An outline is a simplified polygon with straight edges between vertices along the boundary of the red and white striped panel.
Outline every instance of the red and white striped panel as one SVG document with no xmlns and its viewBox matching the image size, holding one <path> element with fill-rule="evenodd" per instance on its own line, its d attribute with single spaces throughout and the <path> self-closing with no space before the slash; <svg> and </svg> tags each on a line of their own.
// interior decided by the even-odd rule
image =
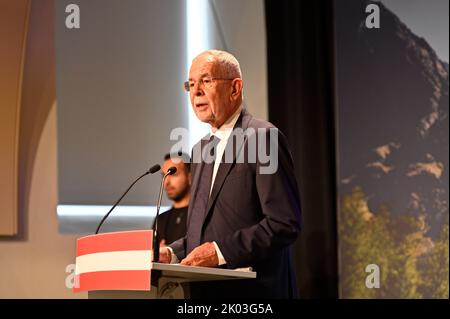
<svg viewBox="0 0 450 319">
<path fill-rule="evenodd" d="M 143 231 L 133 231 L 106 233 L 78 238 L 77 243 L 76 263 L 74 292 L 98 290 L 151 290 L 150 276 L 151 270 L 152 246 L 152 230 L 145 230 Z"/>
</svg>

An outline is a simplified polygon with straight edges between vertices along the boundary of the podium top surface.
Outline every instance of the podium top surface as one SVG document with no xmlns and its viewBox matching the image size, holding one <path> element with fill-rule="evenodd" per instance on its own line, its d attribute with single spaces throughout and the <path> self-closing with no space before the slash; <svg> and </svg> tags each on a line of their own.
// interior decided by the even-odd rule
<svg viewBox="0 0 450 319">
<path fill-rule="evenodd" d="M 161 271 L 163 277 L 167 277 L 185 279 L 189 281 L 203 281 L 235 279 L 252 279 L 256 278 L 256 272 L 252 271 L 244 270 L 213 268 L 208 267 L 186 266 L 178 264 L 151 263 L 151 269 Z"/>
</svg>

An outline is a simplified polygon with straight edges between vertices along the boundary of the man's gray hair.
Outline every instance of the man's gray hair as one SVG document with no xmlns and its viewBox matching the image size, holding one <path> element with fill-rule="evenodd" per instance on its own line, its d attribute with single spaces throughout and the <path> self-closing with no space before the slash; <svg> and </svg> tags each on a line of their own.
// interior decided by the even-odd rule
<svg viewBox="0 0 450 319">
<path fill-rule="evenodd" d="M 240 66 L 238 61 L 232 54 L 225 51 L 217 50 L 206 50 L 198 56 L 205 55 L 210 56 L 213 61 L 219 64 L 223 73 L 225 73 L 221 75 L 229 79 L 236 78 L 242 78 Z"/>
</svg>

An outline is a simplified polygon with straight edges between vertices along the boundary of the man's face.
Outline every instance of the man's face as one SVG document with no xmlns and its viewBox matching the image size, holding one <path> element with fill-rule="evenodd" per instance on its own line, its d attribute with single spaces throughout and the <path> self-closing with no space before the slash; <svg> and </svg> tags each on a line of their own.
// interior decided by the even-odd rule
<svg viewBox="0 0 450 319">
<path fill-rule="evenodd" d="M 196 115 L 200 121 L 208 123 L 214 127 L 218 128 L 232 115 L 239 105 L 236 105 L 236 96 L 233 96 L 233 83 L 232 79 L 223 79 L 221 70 L 213 60 L 209 59 L 207 55 L 200 55 L 194 59 L 189 72 L 189 81 L 194 81 L 195 85 L 190 89 L 190 98 L 191 104 Z M 222 80 L 213 80 L 210 88 L 198 83 L 203 78 L 218 78 Z"/>
<path fill-rule="evenodd" d="M 174 159 L 174 163 L 170 158 L 163 163 L 162 172 L 164 175 L 170 167 L 174 166 L 178 169 L 175 174 L 167 176 L 164 183 L 164 187 L 167 195 L 170 200 L 177 202 L 184 198 L 190 189 L 190 174 L 186 170 L 185 166 L 183 162 L 178 162 L 179 159 Z"/>
</svg>

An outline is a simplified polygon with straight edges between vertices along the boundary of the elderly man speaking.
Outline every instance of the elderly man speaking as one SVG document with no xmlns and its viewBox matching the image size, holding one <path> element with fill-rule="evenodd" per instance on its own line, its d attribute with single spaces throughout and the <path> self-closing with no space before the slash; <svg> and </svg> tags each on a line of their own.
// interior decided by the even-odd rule
<svg viewBox="0 0 450 319">
<path fill-rule="evenodd" d="M 192 169 L 192 199 L 188 211 L 187 235 L 161 250 L 159 262 L 174 263 L 180 262 L 184 265 L 227 268 L 252 267 L 257 273 L 257 279 L 225 281 L 218 283 L 197 283 L 191 285 L 191 298 L 293 298 L 297 296 L 296 280 L 290 246 L 297 238 L 300 228 L 300 203 L 297 184 L 294 173 L 293 160 L 284 135 L 269 122 L 256 119 L 243 108 L 243 82 L 240 67 L 236 58 L 226 51 L 209 50 L 200 54 L 193 60 L 185 87 L 189 93 L 192 107 L 197 117 L 211 126 L 211 132 L 194 146 Z M 260 155 L 262 147 L 267 147 L 276 161 L 276 169 L 266 172 Z M 200 150 L 201 159 L 195 162 L 195 150 Z"/>
</svg>

